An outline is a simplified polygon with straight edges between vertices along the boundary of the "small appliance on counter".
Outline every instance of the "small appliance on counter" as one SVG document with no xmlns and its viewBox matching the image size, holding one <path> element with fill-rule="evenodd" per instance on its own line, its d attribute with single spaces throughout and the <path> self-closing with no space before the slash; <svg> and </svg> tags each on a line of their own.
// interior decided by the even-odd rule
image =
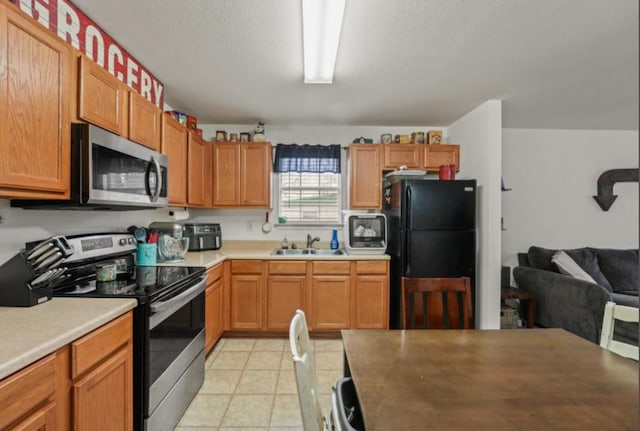
<svg viewBox="0 0 640 431">
<path fill-rule="evenodd" d="M 157 231 L 159 235 L 157 243 L 158 262 L 171 262 L 176 263 L 184 261 L 184 257 L 189 247 L 190 240 L 184 236 L 184 225 L 174 222 L 152 222 L 147 229 Z"/>
<path fill-rule="evenodd" d="M 64 236 L 53 236 L 44 241 L 27 243 L 23 249 L 0 267 L 0 306 L 28 307 L 45 302 L 52 297 L 54 284 L 66 278 L 67 266 L 62 266 L 66 259 L 74 253 L 74 249 Z"/>
<path fill-rule="evenodd" d="M 387 232 L 386 215 L 379 213 L 365 213 L 363 214 L 348 214 L 345 218 L 345 231 L 346 249 L 351 254 L 385 254 L 387 246 Z"/>
<path fill-rule="evenodd" d="M 184 223 L 184 236 L 189 238 L 189 251 L 219 250 L 222 245 L 221 225 L 217 223 Z"/>
</svg>

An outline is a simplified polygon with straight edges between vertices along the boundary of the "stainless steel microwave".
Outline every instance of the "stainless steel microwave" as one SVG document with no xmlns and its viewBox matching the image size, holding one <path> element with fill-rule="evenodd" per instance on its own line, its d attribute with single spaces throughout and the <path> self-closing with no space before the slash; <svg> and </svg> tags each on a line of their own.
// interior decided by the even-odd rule
<svg viewBox="0 0 640 431">
<path fill-rule="evenodd" d="M 71 128 L 71 200 L 11 200 L 11 206 L 38 209 L 81 209 L 104 210 L 126 210 L 164 207 L 168 206 L 167 182 L 168 174 L 168 158 L 160 153 L 93 125 L 87 124 L 73 124 Z"/>
</svg>

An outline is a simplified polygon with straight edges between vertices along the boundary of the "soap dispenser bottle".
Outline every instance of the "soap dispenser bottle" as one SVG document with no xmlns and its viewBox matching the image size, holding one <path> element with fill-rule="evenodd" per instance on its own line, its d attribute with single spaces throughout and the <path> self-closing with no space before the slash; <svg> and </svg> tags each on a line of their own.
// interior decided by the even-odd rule
<svg viewBox="0 0 640 431">
<path fill-rule="evenodd" d="M 281 248 L 284 249 L 289 249 L 289 244 L 287 239 L 286 236 L 285 236 L 281 243 Z"/>
<path fill-rule="evenodd" d="M 333 229 L 332 234 L 332 238 L 330 244 L 330 248 L 333 250 L 337 250 L 339 247 L 339 242 L 337 236 L 337 230 L 335 229 Z"/>
</svg>

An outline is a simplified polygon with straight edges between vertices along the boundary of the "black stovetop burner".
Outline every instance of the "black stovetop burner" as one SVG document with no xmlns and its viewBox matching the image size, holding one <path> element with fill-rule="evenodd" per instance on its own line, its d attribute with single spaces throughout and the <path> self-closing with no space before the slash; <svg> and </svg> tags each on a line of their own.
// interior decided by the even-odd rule
<svg viewBox="0 0 640 431">
<path fill-rule="evenodd" d="M 191 285 L 192 281 L 204 273 L 204 268 L 200 267 L 168 266 L 140 266 L 129 268 L 126 274 L 119 274 L 116 281 L 98 282 L 94 276 L 84 278 L 80 280 L 70 281 L 54 288 L 54 296 L 114 297 L 130 297 L 135 298 L 142 302 L 149 302 L 160 300 L 166 295 L 175 295 L 182 287 Z"/>
</svg>

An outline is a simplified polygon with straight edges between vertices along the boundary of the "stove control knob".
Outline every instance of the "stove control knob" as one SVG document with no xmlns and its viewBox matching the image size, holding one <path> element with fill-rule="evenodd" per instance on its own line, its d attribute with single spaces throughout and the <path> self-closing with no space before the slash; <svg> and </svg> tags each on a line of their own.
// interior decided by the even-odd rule
<svg viewBox="0 0 640 431">
<path fill-rule="evenodd" d="M 128 244 L 134 244 L 135 240 L 134 242 L 134 238 L 128 238 Z"/>
<path fill-rule="evenodd" d="M 119 244 L 122 246 L 126 245 L 127 243 L 127 242 L 126 238 L 122 238 L 119 240 Z"/>
</svg>

